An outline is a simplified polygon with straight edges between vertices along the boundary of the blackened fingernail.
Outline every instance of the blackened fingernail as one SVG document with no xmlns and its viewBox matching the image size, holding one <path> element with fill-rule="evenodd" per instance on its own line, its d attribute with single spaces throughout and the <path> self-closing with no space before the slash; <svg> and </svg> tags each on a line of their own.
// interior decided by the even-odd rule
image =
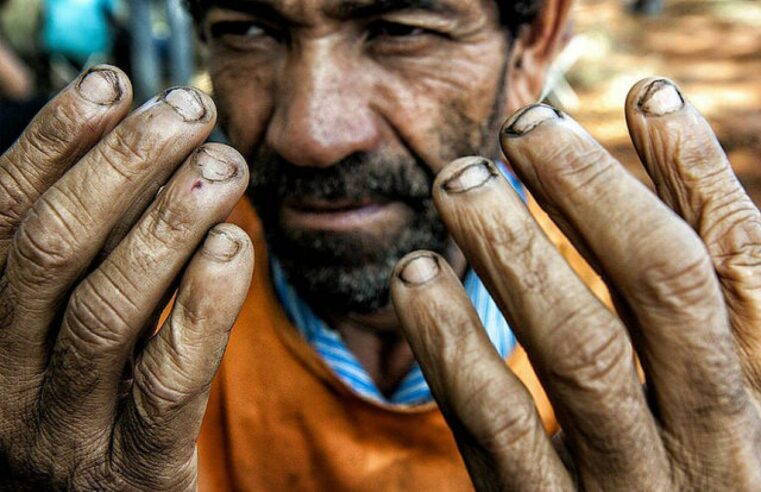
<svg viewBox="0 0 761 492">
<path fill-rule="evenodd" d="M 562 113 L 551 106 L 544 104 L 533 104 L 519 111 L 510 118 L 508 120 L 503 127 L 503 133 L 509 136 L 516 137 L 524 135 L 528 133 L 546 121 L 559 118 L 562 118 Z"/>
<path fill-rule="evenodd" d="M 219 261 L 228 262 L 237 254 L 240 249 L 240 243 L 228 233 L 218 227 L 209 232 L 203 246 L 203 253 L 207 256 Z"/>
<path fill-rule="evenodd" d="M 168 104 L 187 122 L 195 122 L 203 120 L 209 112 L 201 96 L 196 90 L 188 88 L 174 88 L 166 92 L 161 98 Z"/>
<path fill-rule="evenodd" d="M 424 254 L 413 258 L 404 265 L 399 275 L 402 280 L 407 283 L 417 285 L 423 284 L 431 280 L 437 276 L 440 270 L 437 258 L 429 254 Z"/>
<path fill-rule="evenodd" d="M 481 186 L 494 177 L 497 176 L 497 172 L 493 165 L 488 161 L 484 159 L 479 159 L 473 163 L 462 168 L 443 183 L 442 188 L 449 193 L 462 193 Z"/>
<path fill-rule="evenodd" d="M 195 164 L 198 168 L 203 178 L 212 182 L 220 182 L 228 180 L 232 178 L 238 174 L 238 167 L 221 153 L 214 150 L 208 147 L 202 147 L 196 153 L 195 160 Z"/>
<path fill-rule="evenodd" d="M 638 105 L 639 109 L 645 114 L 649 116 L 663 116 L 677 111 L 684 106 L 684 100 L 678 88 L 670 81 L 666 79 L 659 79 L 652 82 L 647 86 L 639 100 Z"/>
<path fill-rule="evenodd" d="M 77 85 L 77 89 L 82 97 L 91 102 L 99 105 L 108 106 L 112 105 L 122 97 L 122 90 L 119 82 L 119 78 L 117 74 L 111 70 L 106 69 L 94 68 L 84 74 Z"/>
</svg>

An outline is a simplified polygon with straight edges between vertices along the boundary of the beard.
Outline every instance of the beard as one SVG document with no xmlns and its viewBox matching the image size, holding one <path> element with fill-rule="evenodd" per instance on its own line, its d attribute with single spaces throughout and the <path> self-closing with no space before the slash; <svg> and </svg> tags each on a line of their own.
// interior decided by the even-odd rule
<svg viewBox="0 0 761 492">
<path fill-rule="evenodd" d="M 395 265 L 406 254 L 419 249 L 427 249 L 443 254 L 450 244 L 448 234 L 435 209 L 431 195 L 431 188 L 434 177 L 425 165 L 412 158 L 384 153 L 356 153 L 327 168 L 307 168 L 291 164 L 275 154 L 261 155 L 255 160 L 249 194 L 261 220 L 270 252 L 277 258 L 288 281 L 308 304 L 317 308 L 324 306 L 334 313 L 369 313 L 389 305 L 389 279 Z M 321 231 L 285 228 L 279 218 L 284 203 L 305 198 L 330 201 L 334 200 L 400 202 L 412 212 L 401 228 L 391 231 Z"/>
<path fill-rule="evenodd" d="M 452 249 L 453 243 L 435 208 L 431 193 L 434 176 L 430 166 L 409 152 L 376 151 L 355 153 L 328 167 L 307 167 L 295 165 L 273 152 L 260 147 L 250 153 L 251 181 L 248 194 L 261 220 L 269 250 L 278 260 L 286 278 L 303 300 L 319 313 L 326 311 L 336 314 L 371 313 L 390 305 L 390 277 L 397 262 L 407 254 L 422 249 L 445 255 Z M 324 231 L 290 229 L 283 226 L 280 216 L 284 203 L 304 199 L 385 202 L 401 202 L 411 211 L 410 218 L 401 229 L 377 233 Z M 503 96 L 500 91 L 491 114 L 485 123 L 469 120 L 460 108 L 452 107 L 439 131 L 440 161 L 445 162 L 467 155 L 497 156 L 496 139 L 488 138 L 498 132 Z"/>
</svg>

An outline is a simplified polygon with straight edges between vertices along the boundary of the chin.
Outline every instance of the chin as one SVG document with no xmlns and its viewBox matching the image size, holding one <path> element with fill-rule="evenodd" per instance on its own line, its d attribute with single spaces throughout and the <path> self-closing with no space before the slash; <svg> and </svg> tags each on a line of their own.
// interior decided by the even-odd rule
<svg viewBox="0 0 761 492">
<path fill-rule="evenodd" d="M 345 313 L 369 313 L 389 307 L 389 279 L 397 262 L 407 254 L 418 249 L 426 249 L 444 254 L 450 241 L 445 229 L 438 219 L 425 220 L 418 215 L 417 219 L 390 230 L 356 230 L 332 231 L 301 229 L 280 229 L 276 234 L 267 234 L 270 249 L 282 266 L 287 279 L 303 299 L 316 309 Z"/>
</svg>

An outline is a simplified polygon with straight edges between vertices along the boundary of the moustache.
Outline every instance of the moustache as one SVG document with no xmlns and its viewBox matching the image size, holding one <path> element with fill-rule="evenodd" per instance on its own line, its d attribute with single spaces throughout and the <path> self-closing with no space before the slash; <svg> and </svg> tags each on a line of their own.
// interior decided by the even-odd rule
<svg viewBox="0 0 761 492">
<path fill-rule="evenodd" d="M 353 154 L 327 167 L 307 167 L 295 165 L 275 153 L 255 158 L 252 164 L 250 190 L 258 203 L 278 203 L 303 199 L 360 201 L 367 200 L 402 201 L 416 208 L 426 206 L 431 199 L 431 189 L 435 176 L 428 166 L 416 159 L 404 156 L 362 152 Z"/>
</svg>

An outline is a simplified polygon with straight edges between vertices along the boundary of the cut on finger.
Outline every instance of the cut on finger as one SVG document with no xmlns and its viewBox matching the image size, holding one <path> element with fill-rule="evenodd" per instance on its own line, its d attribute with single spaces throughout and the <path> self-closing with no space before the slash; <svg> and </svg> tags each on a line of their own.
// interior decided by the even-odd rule
<svg viewBox="0 0 761 492">
<path fill-rule="evenodd" d="M 164 296 L 210 228 L 224 220 L 245 191 L 248 181 L 247 167 L 243 158 L 231 148 L 217 144 L 207 144 L 196 152 L 178 172 L 155 203 L 111 255 L 74 290 L 64 316 L 46 374 L 44 397 L 46 405 L 43 416 L 50 428 L 65 431 L 75 425 L 98 429 L 112 421 L 123 375 L 138 340 L 151 328 L 148 324 Z"/>
</svg>

